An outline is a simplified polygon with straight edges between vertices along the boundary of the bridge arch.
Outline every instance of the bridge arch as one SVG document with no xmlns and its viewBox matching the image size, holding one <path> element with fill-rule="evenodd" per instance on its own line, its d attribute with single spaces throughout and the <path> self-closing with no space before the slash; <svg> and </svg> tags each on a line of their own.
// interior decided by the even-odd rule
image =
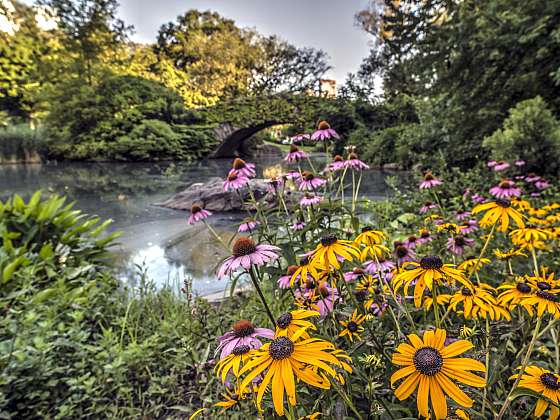
<svg viewBox="0 0 560 420">
<path fill-rule="evenodd" d="M 276 125 L 285 124 L 285 122 L 273 121 L 264 121 L 264 122 L 248 127 L 238 128 L 229 123 L 221 123 L 214 130 L 219 143 L 217 148 L 210 156 L 210 158 L 221 158 L 234 157 L 245 141 L 258 132 L 265 129 Z"/>
</svg>

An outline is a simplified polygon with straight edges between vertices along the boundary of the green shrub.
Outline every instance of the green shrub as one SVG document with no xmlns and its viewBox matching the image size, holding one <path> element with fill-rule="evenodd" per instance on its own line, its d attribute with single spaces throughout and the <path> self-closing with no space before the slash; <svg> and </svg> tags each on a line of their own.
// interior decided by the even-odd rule
<svg viewBox="0 0 560 420">
<path fill-rule="evenodd" d="M 116 236 L 103 233 L 108 225 L 75 210 L 60 197 L 44 199 L 37 193 L 26 203 L 17 195 L 0 205 L 0 235 L 3 239 L 0 251 L 0 418 L 163 418 L 183 416 L 210 402 L 219 400 L 212 360 L 217 337 L 229 329 L 234 317 L 241 316 L 253 303 L 242 298 L 229 300 L 221 307 L 184 297 L 168 287 L 156 292 L 142 273 L 129 281 L 139 285 L 133 289 L 117 281 L 112 269 L 109 249 Z"/>
<path fill-rule="evenodd" d="M 527 170 L 539 173 L 557 174 L 560 170 L 560 122 L 552 113 L 543 99 L 538 96 L 532 99 L 519 102 L 515 107 L 511 109 L 509 117 L 504 121 L 503 128 L 497 130 L 490 136 L 485 138 L 483 144 L 485 148 L 489 149 L 492 157 L 497 160 L 508 160 L 523 159 L 527 165 Z"/>
<path fill-rule="evenodd" d="M 38 161 L 45 148 L 44 141 L 44 133 L 40 130 L 36 130 L 23 123 L 19 125 L 9 125 L 5 127 L 0 127 L 0 163 L 5 162 L 25 162 Z"/>
</svg>

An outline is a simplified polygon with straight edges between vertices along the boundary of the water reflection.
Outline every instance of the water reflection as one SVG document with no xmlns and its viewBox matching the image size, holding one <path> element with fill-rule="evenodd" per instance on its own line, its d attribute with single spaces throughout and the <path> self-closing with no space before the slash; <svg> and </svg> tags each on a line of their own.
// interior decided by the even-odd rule
<svg viewBox="0 0 560 420">
<path fill-rule="evenodd" d="M 75 162 L 23 165 L 0 165 L 0 199 L 4 200 L 13 193 L 17 193 L 28 199 L 35 190 L 41 189 L 47 194 L 64 194 L 77 201 L 77 207 L 89 213 L 115 220 L 111 229 L 124 231 L 119 248 L 120 256 L 121 277 L 128 278 L 133 271 L 136 264 L 147 266 L 150 277 L 160 284 L 173 281 L 181 281 L 187 276 L 192 277 L 195 291 L 201 294 L 207 294 L 224 290 L 227 282 L 217 281 L 214 275 L 214 266 L 225 254 L 201 227 L 191 228 L 186 223 L 186 213 L 162 208 L 152 205 L 195 183 L 204 182 L 213 177 L 225 177 L 230 168 L 231 159 L 195 162 L 127 163 L 93 163 Z M 374 170 L 365 172 L 362 184 L 362 194 L 372 198 L 384 197 L 387 193 L 384 173 Z M 214 227 L 231 235 L 243 216 L 239 214 L 215 215 L 211 220 Z M 272 176 L 286 169 L 280 157 L 257 161 L 258 176 Z M 317 168 L 325 161 L 319 156 L 314 158 Z"/>
</svg>

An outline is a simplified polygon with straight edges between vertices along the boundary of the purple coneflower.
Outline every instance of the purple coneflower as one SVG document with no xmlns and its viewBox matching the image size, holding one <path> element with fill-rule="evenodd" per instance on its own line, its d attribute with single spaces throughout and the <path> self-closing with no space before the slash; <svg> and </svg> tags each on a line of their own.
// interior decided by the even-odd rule
<svg viewBox="0 0 560 420">
<path fill-rule="evenodd" d="M 224 191 L 230 191 L 237 190 L 243 187 L 249 183 L 249 178 L 246 177 L 233 171 L 229 173 L 227 178 L 223 185 Z"/>
<path fill-rule="evenodd" d="M 527 163 L 523 160 L 516 160 L 515 162 L 515 166 L 520 167 L 525 165 Z"/>
<path fill-rule="evenodd" d="M 375 260 L 365 262 L 364 265 L 365 270 L 370 274 L 376 276 L 380 273 L 384 275 L 391 272 L 395 267 L 394 261 L 387 260 L 383 258 L 378 258 L 379 264 Z"/>
<path fill-rule="evenodd" d="M 394 241 L 394 254 L 400 267 L 403 263 L 415 260 L 416 256 L 415 252 L 411 249 L 407 247 L 400 241 Z"/>
<path fill-rule="evenodd" d="M 261 266 L 271 261 L 275 260 L 279 257 L 276 252 L 280 251 L 280 248 L 270 245 L 256 245 L 254 241 L 247 237 L 240 237 L 234 243 L 231 256 L 225 259 L 220 268 L 218 274 L 218 278 L 220 279 L 237 271 L 241 268 L 248 270 L 253 266 Z"/>
<path fill-rule="evenodd" d="M 289 153 L 285 156 L 284 160 L 290 163 L 299 162 L 299 161 L 308 157 L 307 153 L 301 150 L 296 146 L 291 144 Z"/>
<path fill-rule="evenodd" d="M 489 193 L 498 198 L 505 199 L 510 199 L 513 197 L 519 197 L 521 194 L 521 189 L 515 186 L 515 182 L 507 179 L 503 179 L 498 185 L 491 188 Z"/>
<path fill-rule="evenodd" d="M 188 224 L 191 225 L 212 215 L 210 211 L 203 209 L 201 206 L 194 204 L 191 207 L 191 213 L 188 219 Z"/>
<path fill-rule="evenodd" d="M 491 160 L 487 162 L 487 166 L 490 168 L 491 168 L 495 167 L 498 163 L 498 162 L 494 160 Z"/>
<path fill-rule="evenodd" d="M 343 162 L 344 167 L 347 168 L 360 170 L 364 170 L 369 169 L 369 166 L 360 160 L 358 158 L 357 154 L 352 152 L 348 155 L 348 159 L 347 160 Z"/>
<path fill-rule="evenodd" d="M 530 173 L 525 177 L 525 181 L 531 183 L 538 181 L 542 178 L 534 173 Z"/>
<path fill-rule="evenodd" d="M 298 144 L 310 139 L 310 135 L 308 134 L 297 134 L 291 138 L 292 143 L 297 144 Z"/>
<path fill-rule="evenodd" d="M 267 190 L 268 192 L 273 194 L 277 192 L 279 188 L 281 188 L 283 184 L 283 181 L 281 177 L 276 177 L 274 178 L 270 178 L 265 181 L 267 185 Z"/>
<path fill-rule="evenodd" d="M 338 290 L 336 288 L 332 287 L 326 282 L 321 282 L 316 291 L 319 299 L 316 303 L 320 313 L 321 318 L 325 318 L 329 313 L 333 311 L 334 305 L 340 298 Z"/>
<path fill-rule="evenodd" d="M 410 249 L 414 249 L 418 244 L 419 246 L 419 238 L 413 235 L 411 235 L 405 240 L 404 245 L 405 246 Z"/>
<path fill-rule="evenodd" d="M 237 231 L 241 233 L 246 232 L 252 232 L 257 226 L 261 224 L 259 221 L 251 219 L 247 219 L 241 224 L 240 225 Z"/>
<path fill-rule="evenodd" d="M 377 317 L 382 316 L 384 312 L 387 308 L 388 306 L 386 302 L 376 303 L 378 302 L 372 302 L 372 303 L 369 308 L 367 308 L 368 312 L 373 315 Z"/>
<path fill-rule="evenodd" d="M 266 328 L 257 328 L 248 320 L 241 320 L 233 324 L 231 331 L 227 332 L 218 339 L 220 343 L 216 351 L 221 350 L 220 358 L 222 359 L 232 353 L 234 348 L 244 345 L 248 346 L 252 349 L 257 349 L 262 346 L 262 342 L 256 337 L 263 337 L 271 339 L 274 337 L 274 331 Z"/>
<path fill-rule="evenodd" d="M 299 182 L 300 182 L 299 187 L 298 187 L 300 191 L 306 190 L 311 191 L 315 191 L 319 187 L 326 184 L 326 180 L 320 177 L 315 176 L 313 173 L 306 171 L 302 172 L 302 177 Z"/>
<path fill-rule="evenodd" d="M 417 241 L 418 245 L 420 245 L 434 240 L 430 233 L 427 229 L 421 229 L 419 233 L 419 237 Z"/>
<path fill-rule="evenodd" d="M 456 235 L 458 236 L 448 238 L 447 245 L 447 249 L 451 252 L 455 254 L 460 256 L 464 253 L 465 247 L 469 246 L 469 247 L 473 245 L 475 241 L 462 235 Z"/>
<path fill-rule="evenodd" d="M 421 214 L 425 214 L 426 213 L 430 210 L 436 208 L 436 205 L 431 202 L 426 202 L 419 210 Z"/>
<path fill-rule="evenodd" d="M 299 202 L 301 206 L 305 207 L 319 204 L 321 202 L 322 198 L 321 196 L 305 193 L 305 195 L 301 198 Z"/>
<path fill-rule="evenodd" d="M 343 157 L 339 155 L 335 155 L 332 162 L 328 165 L 328 170 L 334 172 L 344 169 L 345 162 L 344 161 Z"/>
<path fill-rule="evenodd" d="M 246 162 L 243 159 L 238 158 L 234 159 L 230 173 L 234 172 L 245 177 L 250 178 L 256 176 L 255 168 L 255 164 Z"/>
<path fill-rule="evenodd" d="M 424 176 L 423 180 L 420 184 L 420 189 L 429 189 L 439 185 L 443 184 L 443 182 L 434 176 L 431 171 L 428 171 Z"/>
<path fill-rule="evenodd" d="M 475 193 L 474 195 L 473 193 L 472 199 L 474 203 L 481 203 L 486 201 L 486 199 L 481 195 L 477 193 Z"/>
<path fill-rule="evenodd" d="M 344 273 L 344 277 L 345 281 L 353 281 L 357 280 L 366 275 L 366 272 L 361 268 L 357 267 L 352 270 L 354 271 Z"/>
<path fill-rule="evenodd" d="M 306 225 L 303 221 L 298 221 L 294 223 L 290 226 L 291 229 L 295 231 L 299 231 L 304 229 Z"/>
<path fill-rule="evenodd" d="M 283 173 L 283 177 L 288 180 L 292 180 L 296 181 L 300 179 L 301 177 L 301 176 L 300 172 L 296 171 L 290 171 L 284 174 Z"/>
<path fill-rule="evenodd" d="M 478 228 L 478 223 L 476 219 L 470 219 L 466 221 L 466 226 L 460 228 L 460 232 L 464 234 L 468 234 L 473 232 L 477 230 Z"/>
<path fill-rule="evenodd" d="M 507 169 L 511 166 L 510 165 L 508 162 L 504 161 L 500 161 L 496 163 L 493 168 L 496 172 L 502 171 Z"/>
<path fill-rule="evenodd" d="M 542 178 L 538 180 L 534 183 L 535 187 L 539 189 L 539 190 L 543 190 L 550 187 L 550 183 Z"/>
<path fill-rule="evenodd" d="M 279 277 L 278 282 L 277 280 L 278 286 L 278 287 L 282 289 L 286 289 L 290 287 L 291 285 L 291 279 L 292 275 L 296 272 L 299 267 L 295 265 L 287 267 L 287 274 L 283 276 Z M 300 277 L 301 276 L 297 275 L 294 281 L 298 281 Z"/>
<path fill-rule="evenodd" d="M 323 120 L 317 124 L 317 129 L 311 136 L 311 140 L 323 140 L 328 139 L 332 137 L 338 139 L 340 138 L 338 134 L 335 130 L 331 128 L 329 123 Z"/>
<path fill-rule="evenodd" d="M 457 210 L 455 214 L 456 220 L 461 221 L 470 217 L 471 215 L 471 213 L 462 209 L 458 210 Z"/>
</svg>

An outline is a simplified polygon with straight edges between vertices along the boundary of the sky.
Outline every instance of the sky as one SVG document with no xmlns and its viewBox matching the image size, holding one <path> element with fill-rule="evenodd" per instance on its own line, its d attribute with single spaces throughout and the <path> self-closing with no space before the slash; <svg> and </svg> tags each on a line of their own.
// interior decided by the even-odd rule
<svg viewBox="0 0 560 420">
<path fill-rule="evenodd" d="M 255 28 L 261 33 L 267 35 L 275 34 L 297 46 L 308 46 L 323 49 L 330 57 L 330 64 L 334 67 L 326 76 L 336 80 L 340 84 L 345 80 L 347 73 L 356 71 L 364 57 L 368 56 L 370 37 L 363 31 L 354 25 L 354 14 L 367 6 L 368 0 L 120 0 L 120 18 L 135 27 L 135 33 L 132 39 L 139 42 L 153 42 L 161 25 L 172 20 L 189 9 L 213 10 L 224 16 L 235 20 L 238 26 Z"/>
</svg>

